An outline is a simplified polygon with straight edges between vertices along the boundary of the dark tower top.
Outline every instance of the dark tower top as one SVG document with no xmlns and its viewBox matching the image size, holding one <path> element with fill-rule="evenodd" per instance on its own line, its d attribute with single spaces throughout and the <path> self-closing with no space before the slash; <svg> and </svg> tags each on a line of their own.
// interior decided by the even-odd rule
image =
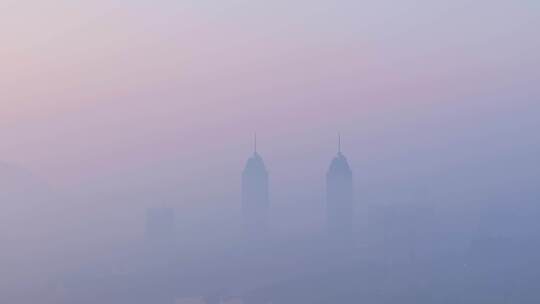
<svg viewBox="0 0 540 304">
<path fill-rule="evenodd" d="M 352 237 L 353 231 L 354 206 L 353 189 L 353 181 L 352 172 L 346 158 L 341 152 L 341 147 L 339 147 L 337 155 L 333 158 L 326 176 L 327 206 L 327 229 L 329 236 L 332 240 L 350 241 Z"/>
<path fill-rule="evenodd" d="M 242 174 L 242 208 L 244 223 L 244 230 L 247 237 L 251 240 L 260 239 L 266 234 L 267 227 L 269 203 L 268 174 L 264 162 L 260 155 L 256 151 L 248 160 Z"/>
</svg>

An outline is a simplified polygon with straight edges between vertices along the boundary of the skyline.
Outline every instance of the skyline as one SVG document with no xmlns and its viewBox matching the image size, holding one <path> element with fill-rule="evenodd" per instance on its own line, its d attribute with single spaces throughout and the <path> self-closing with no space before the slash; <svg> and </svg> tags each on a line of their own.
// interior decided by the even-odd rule
<svg viewBox="0 0 540 304">
<path fill-rule="evenodd" d="M 248 267 L 268 266 L 277 284 L 268 290 L 281 295 L 290 286 L 302 286 L 278 276 L 313 270 L 310 265 L 331 261 L 332 254 L 317 243 L 332 212 L 334 228 L 357 237 L 356 257 L 374 264 L 352 263 L 364 273 L 382 280 L 365 280 L 375 294 L 386 288 L 393 289 L 392 297 L 402 299 L 401 287 L 415 293 L 403 276 L 418 278 L 416 291 L 433 290 L 441 299 L 451 293 L 445 282 L 464 287 L 475 280 L 456 282 L 452 279 L 469 273 L 466 265 L 473 265 L 480 275 L 492 250 L 514 254 L 514 258 L 492 263 L 518 269 L 514 274 L 540 276 L 534 267 L 522 267 L 521 260 L 536 266 L 540 254 L 539 194 L 540 120 L 540 1 L 531 0 L 366 0 L 230 0 L 130 1 L 112 0 L 2 0 L 0 4 L 0 264 L 6 274 L 0 277 L 0 303 L 59 303 L 45 296 L 62 292 L 63 283 L 80 274 L 93 287 L 110 286 L 108 279 L 128 270 L 145 277 L 138 266 L 155 263 L 140 244 L 162 233 L 160 244 L 174 242 L 177 250 L 195 278 L 203 277 L 198 270 L 217 265 L 216 282 L 232 273 L 235 262 Z M 274 238 L 269 251 L 250 257 L 237 249 L 244 215 L 250 227 L 270 228 Z M 182 286 L 209 287 L 187 277 Z M 434 264 L 418 263 L 417 250 Z M 499 279 L 498 267 L 486 267 Z M 331 276 L 318 282 L 338 283 Z M 390 302 L 375 297 L 368 302 Z M 269 263 L 256 264 L 258 257 Z"/>
</svg>

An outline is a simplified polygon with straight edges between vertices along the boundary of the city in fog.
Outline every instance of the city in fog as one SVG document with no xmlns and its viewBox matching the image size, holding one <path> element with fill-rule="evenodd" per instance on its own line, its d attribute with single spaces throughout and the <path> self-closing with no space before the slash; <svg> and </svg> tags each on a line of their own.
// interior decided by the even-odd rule
<svg viewBox="0 0 540 304">
<path fill-rule="evenodd" d="M 459 303 L 538 303 L 540 299 L 540 171 L 539 167 L 540 67 L 540 6 L 534 1 L 352 1 L 348 0 L 246 1 L 18 1 L 8 0 L 0 3 L 0 92 L 0 287 L 0 304 L 168 304 Z"/>
</svg>

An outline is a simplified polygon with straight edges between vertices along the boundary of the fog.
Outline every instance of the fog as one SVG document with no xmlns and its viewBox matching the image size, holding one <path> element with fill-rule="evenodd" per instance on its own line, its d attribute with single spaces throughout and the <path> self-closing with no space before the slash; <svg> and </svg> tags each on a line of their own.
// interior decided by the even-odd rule
<svg viewBox="0 0 540 304">
<path fill-rule="evenodd" d="M 6 24 L 0 31 L 6 39 L 1 48 L 0 152 L 0 276 L 0 301 L 7 303 L 393 303 L 537 303 L 540 252 L 539 193 L 540 118 L 538 5 L 527 0 L 514 4 L 497 1 L 370 3 L 344 1 L 221 3 L 206 1 L 199 3 L 160 1 L 155 4 L 81 1 L 78 5 L 67 1 L 18 3 L 7 1 L 0 13 Z M 337 153 L 340 133 L 342 154 Z"/>
</svg>

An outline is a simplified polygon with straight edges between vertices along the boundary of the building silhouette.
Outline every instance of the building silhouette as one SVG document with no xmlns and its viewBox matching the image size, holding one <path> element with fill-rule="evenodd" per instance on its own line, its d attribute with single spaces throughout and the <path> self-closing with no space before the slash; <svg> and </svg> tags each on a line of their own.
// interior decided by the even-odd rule
<svg viewBox="0 0 540 304">
<path fill-rule="evenodd" d="M 341 151 L 341 138 L 339 135 L 338 140 L 338 154 L 333 158 L 326 176 L 326 202 L 327 224 L 327 231 L 330 239 L 338 241 L 347 241 L 352 239 L 353 231 L 354 205 L 353 182 L 352 172 L 346 158 Z"/>
<path fill-rule="evenodd" d="M 254 145 L 254 154 L 248 159 L 242 174 L 242 210 L 245 236 L 249 239 L 254 240 L 262 238 L 267 232 L 269 204 L 269 177 L 263 160 L 257 151 L 257 140 L 255 136 Z"/>
</svg>

